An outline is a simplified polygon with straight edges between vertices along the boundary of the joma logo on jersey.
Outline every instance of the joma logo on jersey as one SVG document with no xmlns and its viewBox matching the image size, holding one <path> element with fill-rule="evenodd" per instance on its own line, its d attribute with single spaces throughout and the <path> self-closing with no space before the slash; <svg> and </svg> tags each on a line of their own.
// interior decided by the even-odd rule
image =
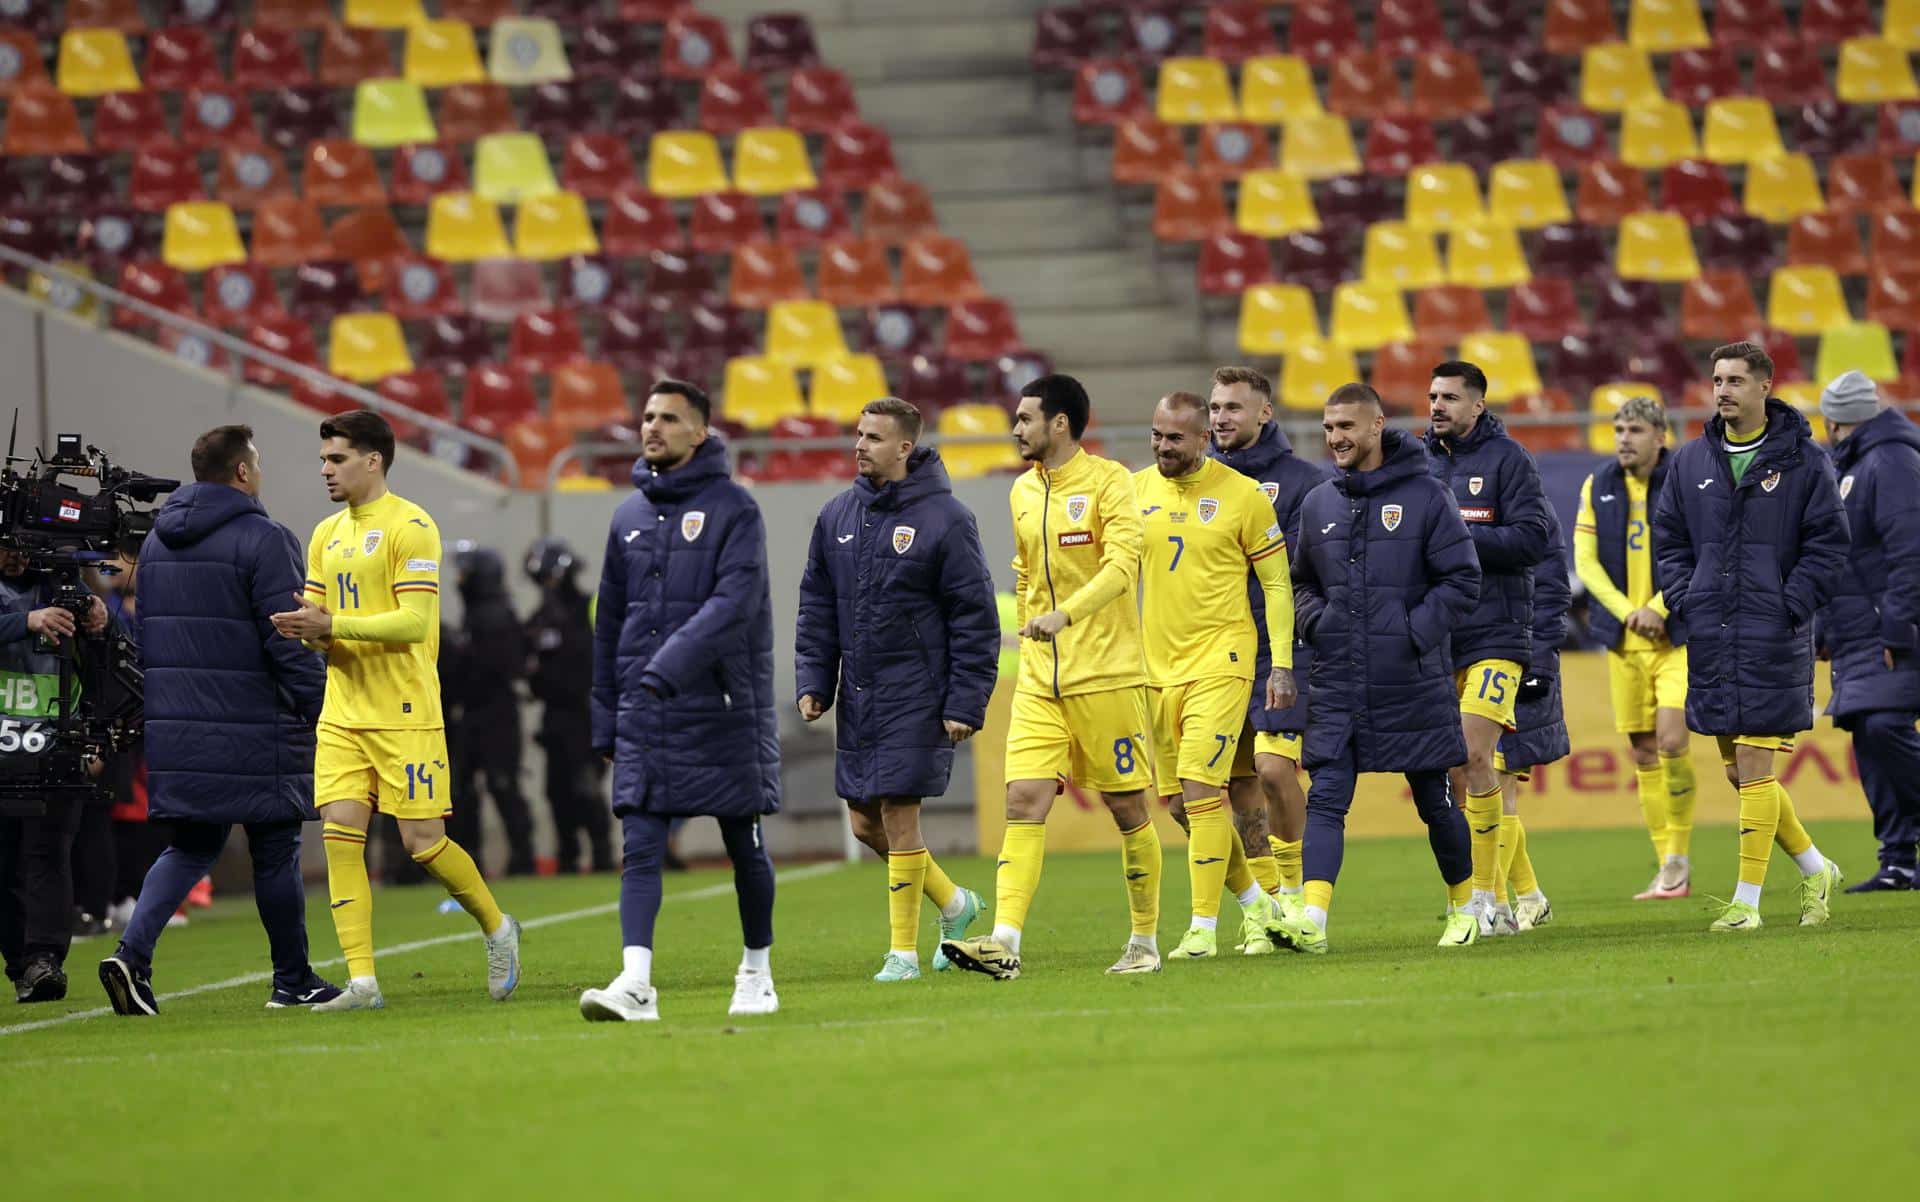
<svg viewBox="0 0 1920 1202">
<path fill-rule="evenodd" d="M 1849 496 L 1854 484 L 1855 476 L 1850 473 L 1841 479 L 1839 486 L 1839 495 L 1844 500 Z"/>
<path fill-rule="evenodd" d="M 1384 529 L 1389 532 L 1396 530 L 1401 523 L 1403 516 L 1403 507 L 1399 504 L 1389 504 L 1382 506 L 1380 514 L 1382 524 Z"/>
<path fill-rule="evenodd" d="M 1197 511 L 1201 524 L 1209 524 L 1219 512 L 1219 501 L 1215 498 L 1203 497 L 1198 500 Z"/>
<path fill-rule="evenodd" d="M 364 538 L 363 554 L 371 555 L 380 544 L 383 536 L 383 531 L 379 530 L 368 531 Z"/>
<path fill-rule="evenodd" d="M 1076 523 L 1082 521 L 1088 513 L 1090 503 L 1087 494 L 1075 494 L 1068 497 L 1066 501 L 1066 514 L 1069 520 Z"/>
<path fill-rule="evenodd" d="M 1270 504 L 1277 503 L 1280 485 L 1276 482 L 1261 482 L 1260 488 Z"/>
<path fill-rule="evenodd" d="M 1781 472 L 1775 471 L 1761 481 L 1761 487 L 1764 492 L 1771 493 L 1776 489 L 1781 480 Z"/>
<path fill-rule="evenodd" d="M 1477 496 L 1483 491 L 1484 485 L 1484 477 L 1478 476 L 1472 476 L 1468 482 L 1468 490 L 1470 495 Z"/>
<path fill-rule="evenodd" d="M 1495 519 L 1495 509 L 1491 506 L 1460 506 L 1459 512 L 1463 521 L 1474 523 L 1492 523 Z"/>
<path fill-rule="evenodd" d="M 1089 546 L 1094 542 L 1093 534 L 1088 531 L 1074 531 L 1072 532 L 1063 532 L 1059 535 L 1058 542 L 1061 547 Z"/>
<path fill-rule="evenodd" d="M 681 532 L 684 540 L 691 543 L 698 538 L 704 527 L 706 516 L 704 511 L 691 511 L 683 515 L 681 526 Z"/>
<path fill-rule="evenodd" d="M 892 545 L 897 555 L 904 555 L 911 547 L 915 539 L 916 531 L 914 527 L 902 525 L 895 527 L 892 533 Z"/>
</svg>

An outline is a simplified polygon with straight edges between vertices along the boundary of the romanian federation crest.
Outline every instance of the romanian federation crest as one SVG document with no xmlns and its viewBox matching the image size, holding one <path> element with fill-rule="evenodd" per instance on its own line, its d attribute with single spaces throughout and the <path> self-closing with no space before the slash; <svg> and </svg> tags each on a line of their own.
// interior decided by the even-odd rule
<svg viewBox="0 0 1920 1202">
<path fill-rule="evenodd" d="M 1781 472 L 1774 471 L 1761 481 L 1761 487 L 1764 492 L 1769 493 L 1773 492 L 1777 487 L 1781 480 Z"/>
<path fill-rule="evenodd" d="M 1270 481 L 1260 483 L 1260 488 L 1270 504 L 1277 503 L 1279 488 L 1278 482 Z"/>
<path fill-rule="evenodd" d="M 912 526 L 901 525 L 895 527 L 892 534 L 892 545 L 897 555 L 904 555 L 910 548 L 914 542 L 916 531 Z"/>
<path fill-rule="evenodd" d="M 1399 504 L 1388 504 L 1382 506 L 1380 514 L 1383 527 L 1388 532 L 1395 531 L 1401 523 L 1403 516 L 1403 507 Z"/>
<path fill-rule="evenodd" d="M 376 529 L 367 533 L 364 538 L 363 554 L 371 555 L 380 544 L 383 536 L 383 531 Z"/>
<path fill-rule="evenodd" d="M 1217 514 L 1219 507 L 1219 502 L 1216 498 L 1202 497 L 1197 502 L 1197 513 L 1201 524 L 1209 524 Z"/>
<path fill-rule="evenodd" d="M 1066 513 L 1069 520 L 1076 523 L 1082 521 L 1086 516 L 1089 509 L 1089 497 L 1085 494 L 1075 494 L 1069 496 L 1066 501 Z"/>
<path fill-rule="evenodd" d="M 704 511 L 689 511 L 682 516 L 681 531 L 684 540 L 691 543 L 697 539 L 703 530 L 706 516 Z"/>
<path fill-rule="evenodd" d="M 1850 473 L 1842 478 L 1839 484 L 1839 495 L 1843 500 L 1848 497 L 1854 484 L 1855 478 L 1853 474 Z"/>
</svg>

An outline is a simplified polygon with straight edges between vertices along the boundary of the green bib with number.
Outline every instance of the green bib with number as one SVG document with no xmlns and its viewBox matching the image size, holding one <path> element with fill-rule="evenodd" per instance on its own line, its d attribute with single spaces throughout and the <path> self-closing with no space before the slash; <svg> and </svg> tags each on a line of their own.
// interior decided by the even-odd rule
<svg viewBox="0 0 1920 1202">
<path fill-rule="evenodd" d="M 0 668 L 0 715 L 27 718 L 55 716 L 58 693 L 58 674 L 32 673 Z M 77 680 L 70 692 L 65 712 L 71 712 L 78 699 Z"/>
</svg>

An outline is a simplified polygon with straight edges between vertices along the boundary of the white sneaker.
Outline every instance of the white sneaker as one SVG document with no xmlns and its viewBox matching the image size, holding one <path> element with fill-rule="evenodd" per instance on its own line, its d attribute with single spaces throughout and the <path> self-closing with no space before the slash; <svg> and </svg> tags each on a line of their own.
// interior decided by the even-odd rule
<svg viewBox="0 0 1920 1202">
<path fill-rule="evenodd" d="M 630 1022 L 659 1020 L 657 991 L 649 985 L 627 985 L 617 978 L 604 989 L 590 989 L 583 992 L 579 1003 L 582 1016 L 589 1022 L 623 1021 Z"/>
<path fill-rule="evenodd" d="M 517 987 L 520 974 L 519 950 L 520 924 L 510 915 L 503 915 L 502 925 L 494 934 L 485 937 L 487 963 L 488 993 L 493 1000 L 503 1001 L 510 997 Z"/>
<path fill-rule="evenodd" d="M 1519 928 L 1514 914 L 1507 902 L 1499 901 L 1482 908 L 1478 916 L 1481 935 L 1508 936 L 1519 934 Z"/>
<path fill-rule="evenodd" d="M 1544 895 L 1536 897 L 1523 897 L 1518 900 L 1515 907 L 1515 919 L 1520 931 L 1529 931 L 1548 924 L 1552 921 L 1553 914 L 1550 903 Z"/>
<path fill-rule="evenodd" d="M 769 1015 L 777 1012 L 779 1007 L 778 998 L 770 974 L 744 968 L 736 973 L 735 988 L 728 1012 L 730 1016 L 746 1016 Z"/>
<path fill-rule="evenodd" d="M 384 1009 L 384 999 L 376 982 L 353 981 L 332 1000 L 309 1007 L 312 1013 L 325 1013 Z"/>
</svg>

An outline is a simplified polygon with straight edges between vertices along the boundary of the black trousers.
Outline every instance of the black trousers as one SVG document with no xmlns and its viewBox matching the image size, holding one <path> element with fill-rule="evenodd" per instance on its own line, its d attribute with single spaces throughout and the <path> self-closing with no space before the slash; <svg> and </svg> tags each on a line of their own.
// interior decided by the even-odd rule
<svg viewBox="0 0 1920 1202">
<path fill-rule="evenodd" d="M 604 767 L 591 746 L 590 716 L 584 712 L 555 715 L 544 722 L 538 737 L 544 752 L 546 793 L 556 838 L 556 855 L 561 873 L 577 872 L 583 843 L 589 852 L 593 871 L 609 871 L 613 866 L 610 849 L 610 810 L 603 793 Z"/>
<path fill-rule="evenodd" d="M 27 818 L 0 817 L 0 950 L 9 978 L 17 978 L 30 956 L 49 954 L 63 964 L 71 944 L 74 898 L 72 848 L 82 815 L 80 802 L 49 801 L 45 815 Z"/>
</svg>

